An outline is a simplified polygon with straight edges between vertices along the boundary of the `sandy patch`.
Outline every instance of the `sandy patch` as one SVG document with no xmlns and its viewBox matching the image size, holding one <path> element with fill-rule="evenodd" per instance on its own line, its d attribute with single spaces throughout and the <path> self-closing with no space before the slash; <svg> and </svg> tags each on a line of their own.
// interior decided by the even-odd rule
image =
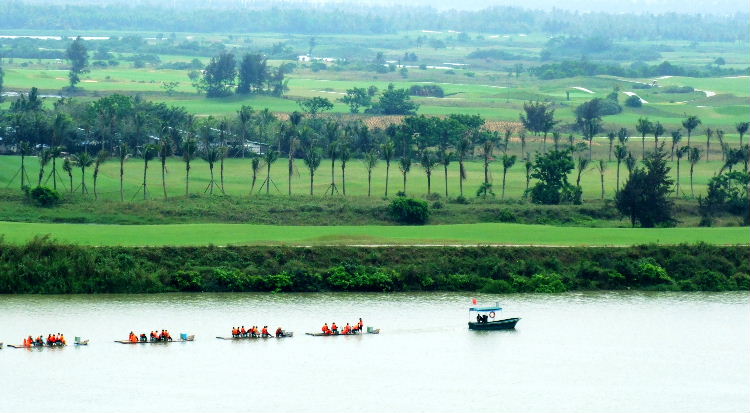
<svg viewBox="0 0 750 413">
<path fill-rule="evenodd" d="M 655 80 L 668 79 L 674 77 L 671 75 L 665 75 L 663 76 L 662 76 L 655 78 Z"/>
<path fill-rule="evenodd" d="M 626 92 L 628 91 L 624 92 L 623 93 L 629 96 L 634 96 L 638 97 L 638 98 L 642 104 L 647 104 L 648 102 L 636 94 L 637 93 L 631 92 Z"/>
<path fill-rule="evenodd" d="M 425 30 L 420 31 L 423 33 L 433 33 L 440 34 L 443 32 L 439 31 Z"/>
<path fill-rule="evenodd" d="M 81 82 L 88 83 L 98 83 L 98 81 L 96 80 L 84 80 Z"/>
<path fill-rule="evenodd" d="M 344 95 L 347 94 L 342 92 L 328 91 L 318 90 L 314 92 L 324 93 L 333 94 Z"/>
<path fill-rule="evenodd" d="M 716 95 L 717 93 L 713 91 L 705 90 L 695 89 L 695 91 L 702 92 L 707 96 L 705 97 L 711 97 Z"/>
<path fill-rule="evenodd" d="M 576 86 L 571 88 L 575 89 L 588 93 L 592 94 L 596 92 L 594 92 L 586 88 Z"/>
<path fill-rule="evenodd" d="M 725 77 L 723 78 L 730 79 L 742 78 L 746 78 L 750 77 L 750 75 L 740 75 L 738 76 L 731 76 Z"/>
<path fill-rule="evenodd" d="M 60 77 L 56 77 L 55 80 L 67 80 L 67 79 Z"/>
</svg>

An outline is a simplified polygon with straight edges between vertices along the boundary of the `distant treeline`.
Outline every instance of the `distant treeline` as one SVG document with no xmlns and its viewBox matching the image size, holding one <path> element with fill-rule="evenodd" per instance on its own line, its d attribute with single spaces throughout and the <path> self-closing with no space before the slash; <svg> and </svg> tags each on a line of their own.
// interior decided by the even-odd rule
<svg viewBox="0 0 750 413">
<path fill-rule="evenodd" d="M 291 247 L 179 247 L 143 248 L 113 247 L 91 248 L 53 243 L 44 238 L 38 238 L 25 245 L 0 244 L 0 293 L 152 293 L 178 291 L 203 291 L 207 292 L 246 291 L 306 292 L 327 291 L 478 291 L 490 293 L 523 292 L 562 292 L 571 290 L 628 289 L 671 291 L 721 291 L 750 289 L 749 247 L 698 245 L 663 246 L 652 245 L 623 248 L 545 248 L 513 247 L 509 248 L 401 247 L 366 248 L 344 247 L 295 248 Z"/>
<path fill-rule="evenodd" d="M 359 5 L 355 8 L 342 8 L 338 4 L 305 6 L 297 4 L 267 8 L 242 7 L 213 9 L 156 7 L 144 4 L 76 5 L 45 4 L 41 2 L 5 1 L 0 7 L 0 27 L 10 30 L 20 29 L 39 30 L 143 30 L 161 32 L 273 32 L 310 34 L 337 33 L 379 34 L 408 30 L 454 30 L 487 33 L 519 33 L 542 32 L 554 34 L 586 35 L 605 32 L 608 37 L 619 39 L 667 39 L 701 41 L 733 41 L 750 39 L 747 28 L 748 15 L 740 13 L 727 16 L 677 14 L 632 14 L 585 13 L 559 10 L 549 11 L 531 10 L 512 7 L 493 7 L 482 10 L 438 10 L 421 7 L 375 6 Z"/>
<path fill-rule="evenodd" d="M 700 68 L 678 66 L 665 61 L 657 65 L 651 65 L 641 62 L 637 62 L 627 66 L 612 64 L 597 63 L 585 60 L 570 60 L 557 63 L 551 63 L 533 67 L 528 69 L 531 74 L 541 79 L 555 79 L 582 76 L 607 75 L 626 77 L 682 76 L 693 77 L 707 77 L 722 76 L 745 75 L 750 73 L 750 68 L 742 69 L 723 68 L 715 65 L 710 65 Z"/>
</svg>

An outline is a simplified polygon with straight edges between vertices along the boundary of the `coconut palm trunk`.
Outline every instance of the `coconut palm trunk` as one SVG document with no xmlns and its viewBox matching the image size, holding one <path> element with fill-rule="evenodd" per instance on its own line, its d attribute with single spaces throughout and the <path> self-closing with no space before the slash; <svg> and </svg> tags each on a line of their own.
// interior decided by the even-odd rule
<svg viewBox="0 0 750 413">
<path fill-rule="evenodd" d="M 387 161 L 386 164 L 386 168 L 385 187 L 385 195 L 386 199 L 388 197 L 389 179 L 390 161 Z"/>
</svg>

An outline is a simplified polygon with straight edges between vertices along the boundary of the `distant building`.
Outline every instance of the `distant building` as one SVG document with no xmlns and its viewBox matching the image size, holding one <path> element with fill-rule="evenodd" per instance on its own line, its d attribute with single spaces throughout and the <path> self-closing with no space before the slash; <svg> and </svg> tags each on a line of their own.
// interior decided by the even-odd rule
<svg viewBox="0 0 750 413">
<path fill-rule="evenodd" d="M 312 61 L 312 58 L 308 55 L 301 55 L 299 56 L 298 57 L 298 62 L 308 62 Z"/>
</svg>

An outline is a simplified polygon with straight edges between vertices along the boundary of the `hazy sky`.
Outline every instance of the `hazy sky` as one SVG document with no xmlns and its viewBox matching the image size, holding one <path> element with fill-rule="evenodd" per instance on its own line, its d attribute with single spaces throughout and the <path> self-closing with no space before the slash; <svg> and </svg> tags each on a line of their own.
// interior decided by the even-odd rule
<svg viewBox="0 0 750 413">
<path fill-rule="evenodd" d="M 252 4 L 277 5 L 292 3 L 302 3 L 315 4 L 326 3 L 345 4 L 349 7 L 366 4 L 409 6 L 429 6 L 439 9 L 479 9 L 491 6 L 516 6 L 527 8 L 549 10 L 553 8 L 586 11 L 603 11 L 615 13 L 626 12 L 639 12 L 662 13 L 668 12 L 691 13 L 728 14 L 738 12 L 750 12 L 750 1 L 746 0 L 561 0 L 408 0 L 397 1 L 391 0 L 295 0 L 291 2 L 267 0 L 256 1 L 252 0 L 131 0 L 127 1 L 119 0 L 25 0 L 29 2 L 66 4 L 77 3 L 97 4 L 108 3 L 122 3 L 132 5 L 144 3 L 184 6 L 207 6 L 220 7 L 230 5 Z"/>
</svg>

